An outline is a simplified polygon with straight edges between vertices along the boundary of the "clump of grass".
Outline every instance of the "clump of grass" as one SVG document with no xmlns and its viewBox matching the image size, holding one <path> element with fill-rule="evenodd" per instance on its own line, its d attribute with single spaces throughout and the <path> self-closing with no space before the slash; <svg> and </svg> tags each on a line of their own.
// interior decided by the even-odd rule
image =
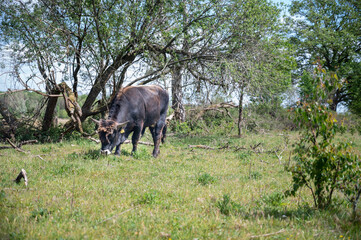
<svg viewBox="0 0 361 240">
<path fill-rule="evenodd" d="M 152 190 L 148 192 L 146 192 L 140 196 L 140 197 L 137 202 L 139 204 L 154 204 L 156 201 L 158 197 L 158 192 L 153 190 Z"/>
<path fill-rule="evenodd" d="M 77 160 L 81 158 L 81 154 L 77 153 L 78 152 L 74 152 L 69 154 L 66 156 L 67 161 L 68 160 Z"/>
<path fill-rule="evenodd" d="M 42 218 L 47 218 L 50 214 L 51 212 L 49 211 L 45 208 L 40 208 L 33 210 L 31 213 L 31 218 L 34 218 L 38 220 Z"/>
<path fill-rule="evenodd" d="M 253 180 L 261 179 L 262 178 L 262 174 L 256 171 L 251 171 L 249 174 L 249 179 L 255 179 Z"/>
<path fill-rule="evenodd" d="M 207 173 L 202 173 L 204 174 L 200 174 L 197 179 L 199 181 L 197 182 L 204 186 L 215 182 L 217 180 L 214 177 Z"/>
<path fill-rule="evenodd" d="M 247 163 L 249 162 L 249 158 L 252 154 L 248 151 L 243 151 L 239 153 L 238 156 L 239 160 L 243 163 Z"/>
<path fill-rule="evenodd" d="M 230 214 L 231 208 L 230 203 L 231 201 L 229 195 L 225 194 L 224 196 L 223 194 L 223 199 L 219 201 L 217 201 L 217 206 L 221 213 L 228 216 Z"/>
<path fill-rule="evenodd" d="M 231 200 L 230 196 L 228 194 L 224 194 L 222 200 L 217 201 L 216 205 L 220 212 L 222 214 L 227 216 L 231 214 L 237 214 L 241 212 L 242 210 L 242 209 L 241 205 Z"/>
<path fill-rule="evenodd" d="M 127 151 L 123 149 L 121 149 L 121 151 L 120 155 L 123 156 L 131 156 L 131 154 Z"/>
<path fill-rule="evenodd" d="M 97 150 L 93 149 L 95 150 L 89 150 L 88 152 L 84 153 L 83 158 L 86 160 L 96 160 L 100 158 L 101 156 L 100 151 L 96 149 Z"/>
<path fill-rule="evenodd" d="M 281 207 L 283 205 L 283 201 L 285 197 L 283 193 L 276 192 L 266 195 L 264 195 L 261 197 L 261 201 L 268 206 L 275 207 Z"/>
<path fill-rule="evenodd" d="M 0 200 L 5 199 L 6 198 L 6 194 L 4 190 L 1 190 L 0 193 Z"/>
<path fill-rule="evenodd" d="M 135 159 L 142 160 L 148 160 L 152 158 L 152 155 L 144 148 L 140 148 L 142 149 L 138 149 L 135 153 L 134 151 L 133 156 Z"/>
<path fill-rule="evenodd" d="M 74 168 L 74 164 L 70 163 L 67 163 L 63 164 L 64 165 L 54 167 L 52 171 L 52 174 L 55 175 L 67 176 Z"/>
<path fill-rule="evenodd" d="M 43 153 L 49 153 L 53 150 L 52 146 L 45 146 L 47 147 L 42 147 L 41 150 Z"/>
</svg>

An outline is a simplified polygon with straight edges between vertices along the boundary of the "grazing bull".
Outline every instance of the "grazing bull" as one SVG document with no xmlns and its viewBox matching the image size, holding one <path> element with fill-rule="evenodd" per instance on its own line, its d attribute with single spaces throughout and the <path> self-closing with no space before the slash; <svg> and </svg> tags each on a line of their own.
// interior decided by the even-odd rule
<svg viewBox="0 0 361 240">
<path fill-rule="evenodd" d="M 108 119 L 98 121 L 93 119 L 98 125 L 98 132 L 101 143 L 101 153 L 110 154 L 115 146 L 115 155 L 120 155 L 120 145 L 127 139 L 131 132 L 133 132 L 132 139 L 133 148 L 132 152 L 136 152 L 138 140 L 144 133 L 146 127 L 149 127 L 151 133 L 153 138 L 154 144 L 153 156 L 157 157 L 160 151 L 159 150 L 160 141 L 164 142 L 166 135 L 167 126 L 166 123 L 166 117 L 169 100 L 169 96 L 167 91 L 158 86 L 153 85 L 151 86 L 132 86 L 121 89 L 120 91 L 114 99 L 110 107 Z"/>
</svg>

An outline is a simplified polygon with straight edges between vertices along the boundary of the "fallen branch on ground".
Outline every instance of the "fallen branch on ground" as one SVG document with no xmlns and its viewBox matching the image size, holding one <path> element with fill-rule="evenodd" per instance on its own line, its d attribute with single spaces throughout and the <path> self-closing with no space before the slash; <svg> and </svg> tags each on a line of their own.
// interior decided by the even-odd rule
<svg viewBox="0 0 361 240">
<path fill-rule="evenodd" d="M 215 150 L 217 149 L 209 146 L 203 145 L 188 145 L 188 147 L 193 148 L 197 148 L 206 149 Z"/>
<path fill-rule="evenodd" d="M 19 143 L 16 146 L 15 144 L 11 142 L 11 140 L 7 138 L 6 141 L 11 145 L 9 146 L 0 146 L 0 150 L 5 149 L 9 149 L 13 148 L 18 151 L 21 152 L 25 153 L 27 152 L 22 149 L 21 150 L 21 146 L 28 144 L 31 144 L 39 142 L 37 140 L 33 140 L 23 141 Z"/>
<path fill-rule="evenodd" d="M 21 148 L 16 146 L 15 144 L 10 141 L 11 140 L 7 138 L 6 141 L 16 150 L 23 153 L 28 153 L 22 149 Z"/>
<path fill-rule="evenodd" d="M 154 144 L 149 142 L 139 141 L 138 140 L 138 144 L 141 144 L 149 146 L 153 146 Z M 100 143 L 100 140 L 96 139 L 92 137 L 89 136 L 87 137 L 86 138 L 97 143 Z M 131 140 L 127 140 L 122 144 L 127 144 L 131 143 Z"/>
<path fill-rule="evenodd" d="M 138 144 L 146 145 L 151 146 L 155 145 L 154 144 L 149 142 L 138 141 Z M 122 144 L 127 144 L 131 143 L 131 140 L 127 140 Z"/>
<path fill-rule="evenodd" d="M 23 168 L 17 177 L 14 181 L 14 182 L 19 183 L 20 183 L 21 179 L 24 178 L 24 181 L 26 186 L 28 185 L 28 181 L 27 177 L 26 172 Z"/>
<path fill-rule="evenodd" d="M 237 147 L 238 146 L 233 146 L 233 147 L 226 144 L 226 145 L 219 147 L 213 147 L 205 145 L 188 145 L 189 148 L 197 148 L 211 150 L 220 150 L 227 149 L 235 151 L 243 150 L 247 150 L 248 148 L 243 146 Z M 254 146 L 250 146 L 249 150 L 251 150 L 255 152 L 256 153 L 261 153 L 258 151 L 256 151 L 256 148 L 262 143 L 260 143 Z"/>
</svg>

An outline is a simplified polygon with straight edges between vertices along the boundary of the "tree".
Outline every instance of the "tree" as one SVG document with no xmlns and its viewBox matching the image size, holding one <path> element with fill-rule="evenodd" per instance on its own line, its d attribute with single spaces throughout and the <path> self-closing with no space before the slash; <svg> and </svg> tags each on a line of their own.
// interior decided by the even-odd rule
<svg viewBox="0 0 361 240">
<path fill-rule="evenodd" d="M 311 0 L 299 1 L 297 0 L 292 2 L 290 12 L 292 15 L 289 19 L 291 30 L 291 39 L 298 49 L 296 56 L 301 70 L 308 69 L 319 59 L 326 70 L 332 73 L 337 73 L 339 79 L 333 79 L 337 81 L 345 80 L 347 84 L 342 89 L 335 89 L 330 93 L 331 99 L 330 108 L 335 112 L 339 103 L 341 103 L 354 98 L 347 98 L 352 92 L 348 90 L 353 88 L 353 86 L 357 86 L 361 80 L 360 78 L 355 79 L 348 81 L 352 76 L 355 69 L 355 63 L 359 62 L 361 47 L 361 30 L 361 5 L 359 1 L 351 0 L 332 0 L 328 1 L 318 0 Z"/>
<path fill-rule="evenodd" d="M 199 31 L 187 31 L 192 27 L 203 21 L 212 17 L 211 13 L 220 3 L 213 1 L 194 1 L 191 12 L 187 17 L 187 22 L 180 22 L 183 4 L 175 4 L 171 1 L 153 0 L 131 1 L 122 0 L 106 1 L 88 1 L 84 0 L 64 1 L 17 1 L 7 0 L 0 3 L 1 15 L 1 25 L 0 32 L 2 39 L 13 52 L 16 62 L 17 70 L 26 63 L 31 67 L 33 74 L 26 79 L 21 81 L 26 89 L 40 83 L 39 78 L 44 83 L 43 88 L 49 96 L 48 107 L 46 118 L 51 118 L 55 107 L 50 95 L 56 92 L 64 92 L 59 87 L 59 82 L 70 82 L 74 94 L 77 99 L 79 87 L 89 89 L 87 98 L 82 106 L 80 120 L 84 121 L 87 117 L 104 111 L 111 100 L 122 86 L 128 69 L 133 63 L 143 61 L 151 53 L 156 56 L 164 56 L 179 51 L 185 56 L 190 55 L 187 59 L 176 59 L 166 67 L 174 67 L 178 62 L 196 58 L 197 50 L 193 49 L 185 53 L 177 49 L 178 40 L 186 34 L 191 35 L 200 35 Z M 101 93 L 104 98 L 111 96 L 105 101 L 99 101 L 103 104 L 95 108 L 94 104 Z M 68 128 L 76 127 L 77 122 L 72 122 Z M 111 92 L 107 94 L 107 83 Z"/>
<path fill-rule="evenodd" d="M 217 67 L 217 72 L 221 78 L 214 84 L 223 85 L 225 90 L 235 93 L 238 98 L 238 135 L 242 136 L 243 114 L 243 110 L 244 100 L 246 96 L 256 102 L 268 102 L 272 99 L 277 99 L 287 89 L 291 82 L 291 71 L 294 66 L 294 60 L 290 56 L 292 50 L 286 40 L 280 35 L 282 25 L 279 21 L 280 10 L 275 6 L 265 1 L 239 1 L 235 0 L 230 7 L 239 6 L 238 10 L 233 12 L 230 8 L 231 13 L 228 20 L 225 25 L 225 33 L 229 38 L 227 44 L 223 46 L 222 57 L 220 61 L 215 63 Z"/>
</svg>

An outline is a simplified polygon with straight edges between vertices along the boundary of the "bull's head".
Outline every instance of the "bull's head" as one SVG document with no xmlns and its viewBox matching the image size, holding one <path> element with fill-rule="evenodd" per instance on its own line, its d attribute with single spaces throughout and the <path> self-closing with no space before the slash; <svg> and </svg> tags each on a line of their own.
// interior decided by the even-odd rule
<svg viewBox="0 0 361 240">
<path fill-rule="evenodd" d="M 100 121 L 93 119 L 90 120 L 94 121 L 98 126 L 98 130 L 99 138 L 101 142 L 101 153 L 107 155 L 111 153 L 114 147 L 122 143 L 126 140 L 124 129 L 123 129 L 128 122 L 118 123 L 116 121 L 110 120 L 100 120 Z"/>
</svg>

